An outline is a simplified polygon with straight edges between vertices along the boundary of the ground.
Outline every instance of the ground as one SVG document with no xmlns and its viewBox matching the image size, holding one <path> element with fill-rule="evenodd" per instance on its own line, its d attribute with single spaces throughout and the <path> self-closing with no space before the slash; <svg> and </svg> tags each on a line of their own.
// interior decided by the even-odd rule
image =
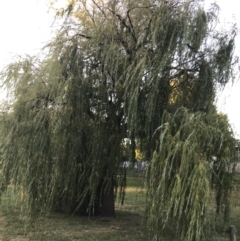
<svg viewBox="0 0 240 241">
<path fill-rule="evenodd" d="M 13 197 L 11 192 L 2 197 L 2 203 L 0 207 L 0 241 L 107 241 L 149 241 L 146 230 L 143 223 L 145 200 L 145 191 L 143 187 L 143 177 L 128 177 L 128 187 L 126 191 L 126 197 L 123 207 L 116 200 L 116 218 L 103 218 L 99 217 L 91 218 L 56 213 L 52 213 L 47 217 L 42 217 L 30 225 L 27 221 L 25 211 Z M 234 185 L 234 189 L 231 196 L 232 206 L 232 213 L 229 221 L 225 223 L 219 220 L 216 224 L 210 223 L 209 225 L 213 233 L 212 241 L 225 241 L 229 240 L 228 235 L 226 231 L 229 225 L 235 225 L 238 230 L 240 230 L 240 174 L 238 183 Z M 163 241 L 178 241 L 173 238 L 174 230 L 169 229 L 164 237 Z M 212 192 L 213 205 L 209 208 L 214 214 L 214 192 Z"/>
<path fill-rule="evenodd" d="M 24 210 L 19 203 L 15 201 L 11 192 L 2 197 L 2 201 L 0 217 L 0 241 L 34 241 L 87 241 L 104 241 L 108 240 L 113 241 L 147 241 L 147 235 L 143 225 L 143 219 L 145 199 L 145 192 L 143 188 L 143 177 L 137 177 L 129 178 L 126 198 L 123 207 L 116 199 L 116 218 L 105 218 L 97 217 L 93 218 L 67 215 L 58 213 L 52 213 L 47 217 L 42 217 L 37 220 L 35 224 L 31 223 L 31 226 L 28 224 Z"/>
</svg>

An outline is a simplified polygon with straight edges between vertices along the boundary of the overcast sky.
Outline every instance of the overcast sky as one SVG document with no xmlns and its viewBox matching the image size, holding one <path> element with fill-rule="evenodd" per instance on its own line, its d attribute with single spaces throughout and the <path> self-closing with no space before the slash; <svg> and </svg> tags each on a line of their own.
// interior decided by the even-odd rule
<svg viewBox="0 0 240 241">
<path fill-rule="evenodd" d="M 1 32 L 0 47 L 0 64 L 1 66 L 8 61 L 10 57 L 16 54 L 29 54 L 34 53 L 38 50 L 43 46 L 43 42 L 46 42 L 49 38 L 51 30 L 50 27 L 52 19 L 52 15 L 47 13 L 47 0 L 6 0 L 0 2 L 0 28 Z"/>
<path fill-rule="evenodd" d="M 236 138 L 240 138 L 240 101 L 240 79 L 239 82 L 236 78 L 236 82 L 225 87 L 224 92 L 218 93 L 217 104 L 219 111 L 220 111 L 228 115 L 229 120 L 235 132 Z M 237 24 L 238 30 L 240 26 L 240 18 L 239 13 L 238 2 L 234 0 L 217 0 L 216 2 L 220 7 L 220 16 L 221 24 L 223 24 L 227 27 L 229 25 L 234 22 Z M 236 45 L 235 54 L 240 56 L 240 38 L 239 33 L 236 39 Z M 206 3 L 213 2 L 212 0 L 206 0 Z"/>
<path fill-rule="evenodd" d="M 47 7 L 48 0 L 6 0 L 0 2 L 0 29 L 1 33 L 0 46 L 0 68 L 1 68 L 10 61 L 14 55 L 33 54 L 38 52 L 50 38 L 52 30 L 51 29 L 51 24 L 53 20 L 53 14 L 48 13 L 48 5 Z M 240 101 L 240 82 L 227 86 L 223 93 L 219 94 L 217 104 L 220 111 L 227 114 L 232 125 L 238 137 L 240 137 L 240 113 L 239 109 Z M 234 21 L 237 23 L 240 28 L 240 18 L 238 14 L 237 0 L 216 0 L 221 9 L 220 14 L 221 22 L 227 24 Z M 237 41 L 236 54 L 240 56 L 240 39 L 238 36 Z M 213 0 L 206 0 L 206 6 Z"/>
</svg>

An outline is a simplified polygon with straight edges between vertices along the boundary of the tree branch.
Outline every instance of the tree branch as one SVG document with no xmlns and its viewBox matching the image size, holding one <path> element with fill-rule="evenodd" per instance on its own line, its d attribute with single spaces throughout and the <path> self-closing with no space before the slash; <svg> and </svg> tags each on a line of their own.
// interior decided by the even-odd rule
<svg viewBox="0 0 240 241">
<path fill-rule="evenodd" d="M 78 33 L 77 35 L 76 33 L 76 36 L 80 36 L 87 39 L 92 39 L 92 37 L 82 34 Z"/>
</svg>

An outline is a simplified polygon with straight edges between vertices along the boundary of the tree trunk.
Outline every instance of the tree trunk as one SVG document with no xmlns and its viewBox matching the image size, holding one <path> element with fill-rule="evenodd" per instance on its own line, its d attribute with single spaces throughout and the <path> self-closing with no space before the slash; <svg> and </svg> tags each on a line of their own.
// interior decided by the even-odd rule
<svg viewBox="0 0 240 241">
<path fill-rule="evenodd" d="M 230 225 L 229 228 L 229 235 L 230 241 L 236 241 L 237 240 L 236 237 L 236 233 L 237 231 L 234 225 Z"/>
<path fill-rule="evenodd" d="M 114 217 L 115 215 L 115 205 L 114 190 L 114 186 L 112 182 L 110 189 L 111 190 L 106 191 L 106 192 L 104 191 L 102 195 L 101 202 L 101 216 L 108 217 Z"/>
<path fill-rule="evenodd" d="M 111 183 L 106 184 L 108 185 L 107 187 L 105 183 L 103 177 L 102 179 L 99 183 L 96 197 L 95 202 L 93 214 L 95 216 L 110 217 L 114 217 L 115 215 L 115 201 L 114 190 L 114 186 L 113 177 Z"/>
</svg>

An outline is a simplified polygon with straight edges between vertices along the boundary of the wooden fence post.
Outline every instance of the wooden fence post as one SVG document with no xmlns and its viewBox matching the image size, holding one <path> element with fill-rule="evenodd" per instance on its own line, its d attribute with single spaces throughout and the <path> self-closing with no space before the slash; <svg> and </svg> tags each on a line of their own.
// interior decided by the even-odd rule
<svg viewBox="0 0 240 241">
<path fill-rule="evenodd" d="M 230 241 L 236 241 L 237 239 L 236 238 L 236 234 L 237 230 L 235 226 L 234 225 L 230 225 L 229 228 L 229 235 Z"/>
</svg>

